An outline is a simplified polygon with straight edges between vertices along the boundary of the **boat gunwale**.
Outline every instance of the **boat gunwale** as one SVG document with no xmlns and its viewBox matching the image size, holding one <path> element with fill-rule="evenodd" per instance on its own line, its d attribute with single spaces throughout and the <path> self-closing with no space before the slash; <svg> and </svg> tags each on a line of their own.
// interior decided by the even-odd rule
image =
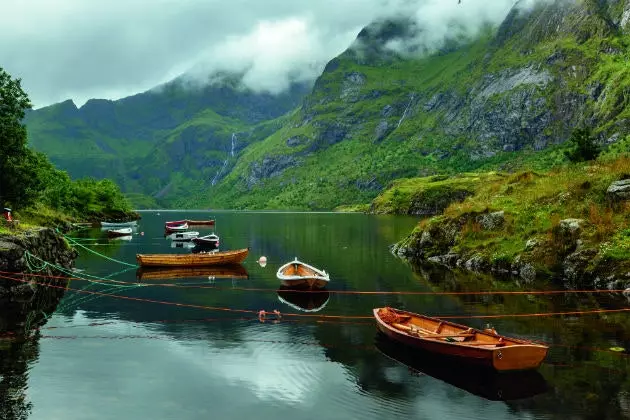
<svg viewBox="0 0 630 420">
<path fill-rule="evenodd" d="M 276 274 L 277 278 L 284 281 L 291 281 L 309 279 L 320 280 L 330 282 L 330 278 L 329 273 L 327 273 L 323 270 L 319 269 L 296 259 L 283 265 L 279 268 Z M 302 265 L 311 270 L 319 274 L 315 276 L 307 276 L 293 275 L 289 276 L 282 273 L 282 269 L 283 270 L 291 265 L 296 263 Z"/>
</svg>

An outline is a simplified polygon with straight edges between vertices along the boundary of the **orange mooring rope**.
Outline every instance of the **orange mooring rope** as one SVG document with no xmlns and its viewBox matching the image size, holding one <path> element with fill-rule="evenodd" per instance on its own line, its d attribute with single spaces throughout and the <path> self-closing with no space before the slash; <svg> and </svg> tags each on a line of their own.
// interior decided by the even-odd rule
<svg viewBox="0 0 630 420">
<path fill-rule="evenodd" d="M 225 307 L 217 307 L 165 301 L 125 296 L 108 293 L 75 289 L 70 288 L 66 286 L 59 286 L 26 280 L 0 275 L 0 278 L 3 278 L 20 282 L 36 284 L 45 287 L 61 289 L 74 292 L 141 302 L 161 304 L 165 305 L 226 312 L 254 314 L 259 315 L 261 311 L 248 310 L 244 309 L 237 309 Z M 584 311 L 551 312 L 543 313 L 516 314 L 482 315 L 456 315 L 434 316 L 443 319 L 485 319 L 519 317 L 540 317 L 570 315 L 580 315 L 610 313 L 630 312 L 630 308 L 625 308 L 621 309 L 603 309 Z M 373 319 L 373 316 L 340 315 L 307 314 L 293 313 L 284 313 L 282 316 L 312 318 L 335 319 Z"/>
<path fill-rule="evenodd" d="M 620 293 L 628 292 L 627 289 L 594 289 L 568 290 L 545 290 L 523 291 L 478 291 L 456 292 L 414 291 L 369 291 L 335 290 L 316 291 L 306 290 L 291 290 L 291 293 L 318 293 L 327 292 L 331 294 L 348 295 L 392 295 L 443 296 L 508 295 L 543 295 L 566 294 L 587 294 Z M 267 292 L 276 293 L 278 289 L 262 288 L 230 287 L 173 284 L 165 283 L 147 283 L 129 282 L 107 279 L 87 279 L 79 277 L 53 276 L 42 274 L 20 273 L 0 271 L 0 274 L 11 275 L 25 275 L 35 277 L 41 277 L 53 279 L 88 281 L 98 283 L 110 283 L 133 286 L 167 287 L 189 289 L 229 290 L 236 291 Z"/>
</svg>

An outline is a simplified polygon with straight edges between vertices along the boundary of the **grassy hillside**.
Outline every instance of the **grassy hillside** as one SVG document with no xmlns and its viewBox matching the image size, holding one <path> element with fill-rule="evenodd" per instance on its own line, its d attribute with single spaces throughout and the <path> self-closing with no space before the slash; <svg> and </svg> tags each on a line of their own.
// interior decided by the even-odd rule
<svg viewBox="0 0 630 420">
<path fill-rule="evenodd" d="M 432 261 L 481 271 L 489 270 L 518 273 L 527 265 L 531 276 L 534 272 L 556 274 L 578 286 L 584 285 L 602 287 L 623 280 L 630 267 L 630 228 L 628 217 L 630 206 L 627 193 L 613 192 L 612 185 L 629 185 L 630 169 L 630 158 L 604 156 L 595 162 L 565 165 L 546 171 L 526 171 L 513 174 L 500 173 L 469 175 L 467 186 L 472 193 L 461 201 L 455 200 L 436 216 L 424 218 L 412 234 L 397 246 L 401 253 L 418 262 Z M 405 208 L 404 204 L 396 203 L 390 190 L 374 201 L 382 208 Z M 426 191 L 432 179 L 418 179 L 405 182 L 415 185 L 415 193 Z M 444 189 L 447 182 L 462 183 L 461 179 L 455 177 L 441 182 Z M 620 186 L 617 191 L 630 189 Z M 408 198 L 407 207 L 412 200 Z"/>
<path fill-rule="evenodd" d="M 213 207 L 323 209 L 368 202 L 393 180 L 398 178 L 486 169 L 548 168 L 565 160 L 561 145 L 577 125 L 593 125 L 602 144 L 614 144 L 628 134 L 630 111 L 628 90 L 630 37 L 610 22 L 618 21 L 622 8 L 601 8 L 593 2 L 583 1 L 575 4 L 564 2 L 527 12 L 515 10 L 500 28 L 489 28 L 478 38 L 420 59 L 409 59 L 384 50 L 382 43 L 404 31 L 391 29 L 406 23 L 375 24 L 363 31 L 353 47 L 330 62 L 309 96 L 281 130 L 245 151 L 232 172 L 222 184 L 199 196 L 199 200 Z"/>
<path fill-rule="evenodd" d="M 228 173 L 239 152 L 249 144 L 270 134 L 278 124 L 269 123 L 295 107 L 310 87 L 306 84 L 295 84 L 287 92 L 277 95 L 254 92 L 242 86 L 238 75 L 225 75 L 218 82 L 204 87 L 191 85 L 182 78 L 147 92 L 116 101 L 91 100 L 79 109 L 69 101 L 27 113 L 25 121 L 29 129 L 29 140 L 32 147 L 45 153 L 52 161 L 75 177 L 113 178 L 125 192 L 131 195 L 138 206 L 152 205 L 169 206 L 175 199 L 182 198 L 185 206 L 191 205 L 189 192 L 201 186 L 208 188 Z M 235 133 L 234 151 L 231 145 Z"/>
</svg>

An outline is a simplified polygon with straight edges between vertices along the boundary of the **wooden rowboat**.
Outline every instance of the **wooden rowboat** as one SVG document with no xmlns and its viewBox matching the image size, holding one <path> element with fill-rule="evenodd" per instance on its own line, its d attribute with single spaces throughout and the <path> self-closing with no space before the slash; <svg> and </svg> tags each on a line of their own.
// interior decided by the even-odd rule
<svg viewBox="0 0 630 420">
<path fill-rule="evenodd" d="M 373 310 L 378 330 L 390 338 L 406 345 L 445 355 L 464 359 L 468 362 L 479 364 L 491 367 L 498 371 L 522 370 L 538 368 L 547 355 L 548 347 L 529 341 L 506 337 L 498 334 L 493 330 L 479 330 L 451 322 L 390 308 L 377 308 Z"/>
<path fill-rule="evenodd" d="M 137 225 L 137 221 L 131 221 L 129 222 L 101 222 L 101 227 L 106 228 L 113 228 L 130 227 L 135 226 Z"/>
<path fill-rule="evenodd" d="M 192 239 L 193 242 L 201 247 L 210 248 L 217 248 L 219 247 L 220 239 L 218 235 L 214 234 L 210 234 L 205 236 Z"/>
<path fill-rule="evenodd" d="M 249 248 L 230 251 L 190 254 L 137 254 L 136 258 L 140 266 L 152 266 L 156 267 L 173 266 L 210 266 L 219 265 L 238 264 L 244 261 L 248 254 Z"/>
<path fill-rule="evenodd" d="M 248 278 L 248 272 L 242 265 L 238 264 L 207 267 L 142 267 L 137 270 L 136 275 L 139 280 L 160 280 L 201 277 L 206 278 L 210 277 L 219 278 Z"/>
<path fill-rule="evenodd" d="M 283 286 L 295 288 L 320 289 L 326 287 L 330 281 L 329 274 L 324 271 L 299 261 L 295 257 L 295 260 L 280 267 L 277 272 L 277 278 L 281 280 Z"/>
<path fill-rule="evenodd" d="M 127 236 L 131 235 L 133 231 L 131 227 L 126 227 L 128 228 L 112 229 L 108 230 L 107 232 L 109 237 L 120 237 Z"/>
<path fill-rule="evenodd" d="M 169 221 L 165 223 L 165 227 L 187 224 L 191 226 L 201 226 L 205 225 L 210 226 L 215 224 L 215 220 L 181 220 L 179 221 Z"/>
<path fill-rule="evenodd" d="M 165 228 L 167 232 L 182 232 L 187 230 L 189 226 L 188 225 L 187 223 L 183 223 L 185 224 L 178 225 L 166 226 L 166 228 Z"/>
</svg>

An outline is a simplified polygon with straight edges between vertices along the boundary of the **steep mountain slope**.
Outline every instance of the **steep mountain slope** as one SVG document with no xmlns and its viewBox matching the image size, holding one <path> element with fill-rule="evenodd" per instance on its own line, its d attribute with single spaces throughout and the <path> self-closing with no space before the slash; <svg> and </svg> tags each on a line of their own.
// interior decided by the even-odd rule
<svg viewBox="0 0 630 420">
<path fill-rule="evenodd" d="M 313 90 L 282 128 L 263 141 L 246 149 L 230 174 L 216 187 L 198 192 L 195 200 L 215 207 L 329 209 L 339 205 L 369 202 L 386 185 L 395 178 L 492 167 L 516 166 L 525 162 L 534 166 L 548 166 L 565 158 L 558 150 L 576 125 L 591 125 L 604 145 L 615 143 L 630 134 L 630 0 L 557 0 L 537 3 L 529 9 L 520 1 L 499 28 L 488 28 L 475 41 L 449 40 L 441 50 L 423 58 L 410 58 L 408 52 L 388 49 L 387 44 L 405 45 L 423 31 L 405 19 L 375 23 L 363 30 L 352 47 L 329 63 Z"/>
<path fill-rule="evenodd" d="M 150 196 L 159 200 L 161 205 L 168 205 L 170 199 L 179 194 L 186 195 L 189 184 L 209 187 L 226 175 L 237 153 L 251 142 L 269 135 L 274 125 L 265 122 L 276 119 L 297 106 L 302 97 L 310 90 L 310 85 L 302 83 L 293 85 L 288 92 L 277 95 L 253 92 L 242 85 L 239 75 L 222 75 L 218 80 L 215 74 L 215 82 L 205 87 L 193 86 L 184 79 L 178 79 L 150 91 L 116 101 L 102 100 L 91 100 L 79 109 L 70 101 L 29 112 L 26 118 L 31 146 L 47 154 L 52 161 L 75 177 L 89 176 L 98 178 L 111 177 L 117 181 L 138 205 L 156 205 Z"/>
</svg>

